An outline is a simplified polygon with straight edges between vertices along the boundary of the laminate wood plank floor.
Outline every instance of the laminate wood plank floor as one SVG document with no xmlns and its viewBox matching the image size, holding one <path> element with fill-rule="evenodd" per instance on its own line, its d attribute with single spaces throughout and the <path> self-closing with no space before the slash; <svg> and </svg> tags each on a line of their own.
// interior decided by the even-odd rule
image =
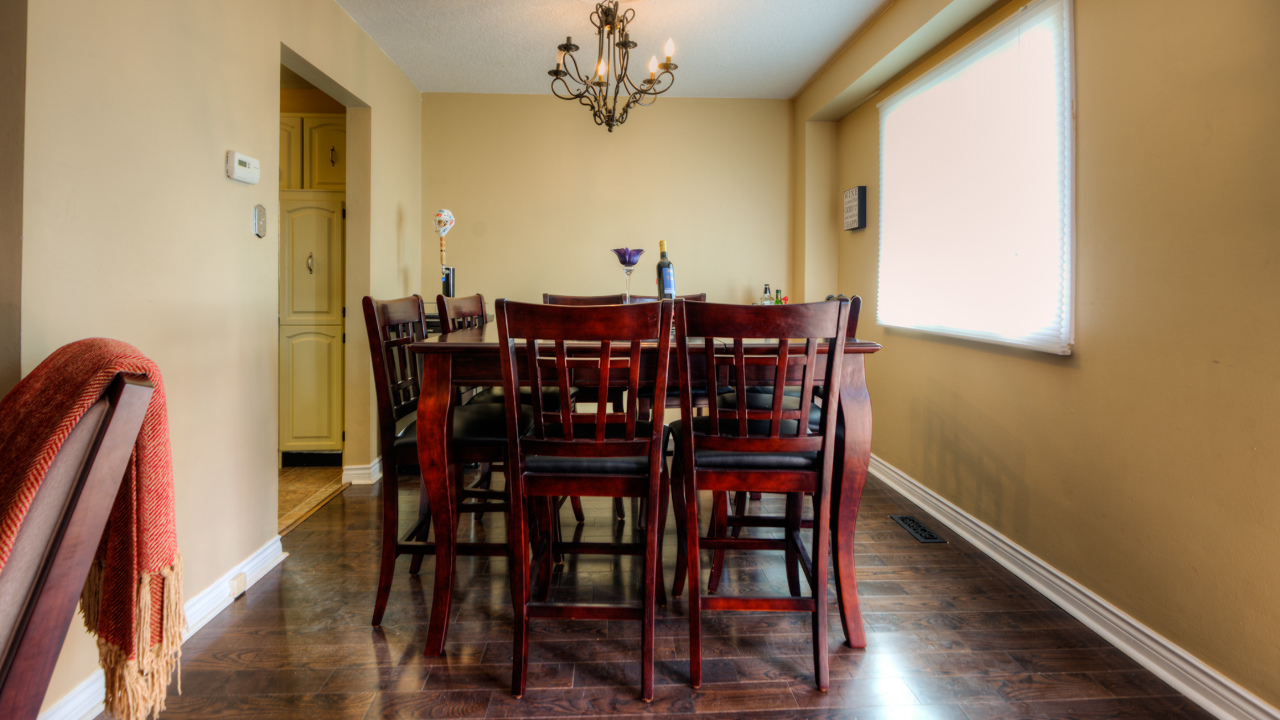
<svg viewBox="0 0 1280 720">
<path fill-rule="evenodd" d="M 311 516 L 283 540 L 289 557 L 183 645 L 183 695 L 171 687 L 164 718 L 539 718 L 617 716 L 717 719 L 1003 720 L 1009 718 L 1180 718 L 1200 720 L 1210 716 L 896 493 L 869 479 L 856 534 L 859 585 L 868 633 L 866 650 L 845 648 L 837 615 L 831 614 L 832 683 L 827 694 L 814 689 L 807 615 L 795 614 L 704 613 L 704 685 L 697 691 L 688 686 L 686 610 L 683 597 L 658 614 L 656 698 L 648 705 L 639 699 L 639 627 L 635 622 L 541 620 L 533 623 L 529 690 L 520 701 L 510 697 L 511 612 L 505 559 L 459 557 L 457 598 L 444 657 L 423 658 L 434 559 L 428 557 L 418 577 L 408 575 L 409 558 L 400 559 L 383 628 L 369 626 L 377 576 L 379 541 L 378 486 L 350 488 Z M 570 555 L 554 577 L 553 597 L 565 600 L 613 601 L 634 598 L 639 566 L 632 558 Z M 782 553 L 742 553 L 731 557 L 721 593 L 786 592 Z M 609 501 L 586 499 L 587 524 L 576 527 L 565 507 L 564 531 L 597 541 L 633 535 L 632 513 L 621 526 L 611 521 Z M 913 513 L 949 543 L 920 545 L 887 516 Z M 503 517 L 489 514 L 479 523 L 464 515 L 461 534 L 475 540 L 504 538 Z M 403 519 L 408 524 L 417 508 L 415 484 L 407 479 L 399 487 Z M 674 565 L 674 522 L 667 529 L 664 563 L 669 584 Z M 765 498 L 764 510 L 778 513 L 777 501 Z"/>
<path fill-rule="evenodd" d="M 345 489 L 349 485 L 342 482 L 342 467 L 286 467 L 280 469 L 278 475 L 278 533 L 284 535 L 299 525 L 316 510 Z"/>
</svg>

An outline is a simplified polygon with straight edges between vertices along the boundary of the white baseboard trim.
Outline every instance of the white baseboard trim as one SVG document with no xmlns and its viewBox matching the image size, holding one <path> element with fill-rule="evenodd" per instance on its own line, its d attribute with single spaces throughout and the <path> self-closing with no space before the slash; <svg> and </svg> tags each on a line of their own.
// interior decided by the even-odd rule
<svg viewBox="0 0 1280 720">
<path fill-rule="evenodd" d="M 185 602 L 184 607 L 188 627 L 184 635 L 184 641 L 193 635 L 234 601 L 231 584 L 233 579 L 240 573 L 244 573 L 246 577 L 246 588 L 251 587 L 269 571 L 285 559 L 287 555 L 282 548 L 280 536 L 275 536 L 247 558 L 235 566 L 203 591 Z"/>
<path fill-rule="evenodd" d="M 916 504 L 1110 642 L 1118 649 L 1177 689 L 1208 712 L 1223 720 L 1280 720 L 1280 711 L 1186 651 L 1125 613 L 989 526 L 873 454 L 870 461 L 869 472 Z"/>
<path fill-rule="evenodd" d="M 348 465 L 343 467 L 342 482 L 354 485 L 370 485 L 378 481 L 382 477 L 381 458 L 379 457 L 367 465 Z"/>
<path fill-rule="evenodd" d="M 188 625 L 183 637 L 184 642 L 234 601 L 231 584 L 233 579 L 242 572 L 246 577 L 246 588 L 251 587 L 269 571 L 285 559 L 288 555 L 283 551 L 280 536 L 275 536 L 246 559 L 238 564 L 204 590 L 185 602 L 184 609 Z M 102 670 L 98 669 L 66 695 L 39 715 L 39 720 L 92 720 L 104 711 L 105 678 Z"/>
</svg>

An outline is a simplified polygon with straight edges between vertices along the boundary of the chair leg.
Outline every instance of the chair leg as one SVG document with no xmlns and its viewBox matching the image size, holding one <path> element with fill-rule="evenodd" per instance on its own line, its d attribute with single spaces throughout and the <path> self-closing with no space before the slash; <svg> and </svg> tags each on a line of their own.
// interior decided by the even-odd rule
<svg viewBox="0 0 1280 720">
<path fill-rule="evenodd" d="M 747 500 L 747 492 L 739 491 L 734 494 L 734 516 L 740 518 L 746 516 Z M 731 537 L 737 539 L 740 535 L 742 528 L 740 525 L 732 527 L 731 533 Z"/>
<path fill-rule="evenodd" d="M 561 565 L 564 561 L 564 556 L 561 547 L 563 543 L 562 523 L 560 513 L 560 511 L 566 499 L 562 497 L 560 498 L 555 498 L 551 500 L 551 520 L 553 527 L 553 533 L 551 541 L 551 547 L 552 559 L 555 565 Z"/>
<path fill-rule="evenodd" d="M 815 676 L 817 688 L 825 693 L 828 689 L 830 682 L 828 603 L 828 558 L 831 540 L 829 522 L 830 507 L 829 502 L 815 503 L 815 511 L 822 514 L 822 518 L 815 518 L 812 546 L 811 591 L 815 600 L 812 621 Z"/>
<path fill-rule="evenodd" d="M 431 516 L 428 498 L 425 491 L 420 491 L 419 513 L 418 518 L 419 525 L 418 532 L 410 539 L 426 542 L 429 538 L 431 522 Z M 424 556 L 419 554 L 413 556 L 410 566 L 410 575 L 417 575 L 420 571 Z"/>
<path fill-rule="evenodd" d="M 801 593 L 800 576 L 800 561 L 798 550 L 792 542 L 786 542 L 785 561 L 788 586 L 790 593 L 793 597 L 800 597 Z M 786 497 L 785 524 L 785 530 L 787 537 L 791 537 L 800 531 L 803 502 L 803 495 L 799 493 L 788 493 Z"/>
<path fill-rule="evenodd" d="M 536 581 L 531 581 L 530 594 L 535 594 L 539 602 L 546 602 L 549 596 L 550 584 L 554 560 L 554 550 L 552 540 L 554 536 L 554 498 L 534 498 L 530 504 L 533 505 L 535 514 L 532 526 L 534 530 L 534 551 L 540 555 L 536 559 L 538 571 Z"/>
<path fill-rule="evenodd" d="M 513 660 L 511 686 L 512 695 L 518 699 L 523 695 L 526 687 L 529 642 L 528 613 L 530 569 L 528 520 L 523 496 L 518 497 L 512 496 L 512 510 L 509 514 L 508 553 L 509 578 L 514 613 L 513 628 Z M 509 489 L 513 483 L 508 483 Z"/>
<path fill-rule="evenodd" d="M 687 574 L 687 549 L 685 528 L 686 514 L 685 482 L 680 458 L 676 456 L 673 461 L 670 473 L 664 468 L 663 472 L 667 474 L 667 481 L 671 489 L 670 494 L 673 513 L 676 525 L 676 561 L 671 596 L 676 599 L 682 594 Z"/>
<path fill-rule="evenodd" d="M 621 497 L 615 497 L 613 500 L 613 508 L 616 519 L 620 521 L 625 519 L 625 510 L 623 501 Z"/>
<path fill-rule="evenodd" d="M 479 472 L 479 479 L 475 487 L 485 490 L 491 489 L 492 478 L 491 463 L 480 463 Z M 485 512 L 476 512 L 474 521 L 478 524 L 483 524 Z"/>
<path fill-rule="evenodd" d="M 585 517 L 580 497 L 574 496 L 569 499 L 576 522 L 580 524 L 584 523 Z"/>
<path fill-rule="evenodd" d="M 727 492 L 714 492 L 713 497 L 712 515 L 708 531 L 708 537 L 722 538 L 727 537 L 727 509 L 728 499 Z M 716 594 L 725 568 L 725 550 L 721 549 L 712 550 L 712 557 L 710 575 L 707 590 L 708 594 Z"/>
<path fill-rule="evenodd" d="M 658 517 L 660 499 L 665 483 L 660 481 L 656 493 L 651 490 L 650 497 L 659 501 L 659 503 L 646 502 L 647 508 L 644 560 L 644 582 L 643 587 L 641 641 L 642 649 L 642 699 L 647 703 L 652 701 L 654 696 L 655 611 L 659 593 L 663 593 L 660 573 L 661 559 L 660 533 L 661 524 Z"/>
<path fill-rule="evenodd" d="M 381 481 L 383 500 L 382 539 L 378 586 L 376 593 L 372 625 L 376 627 L 381 625 L 387 605 L 397 557 L 396 548 L 398 531 L 398 485 L 395 465 L 391 464 L 387 469 Z"/>
<path fill-rule="evenodd" d="M 685 528 L 686 556 L 687 560 L 689 589 L 688 608 L 690 640 L 690 672 L 691 686 L 696 689 L 701 686 L 702 678 L 701 621 L 700 566 L 698 533 L 699 529 L 696 478 L 684 478 Z"/>
</svg>

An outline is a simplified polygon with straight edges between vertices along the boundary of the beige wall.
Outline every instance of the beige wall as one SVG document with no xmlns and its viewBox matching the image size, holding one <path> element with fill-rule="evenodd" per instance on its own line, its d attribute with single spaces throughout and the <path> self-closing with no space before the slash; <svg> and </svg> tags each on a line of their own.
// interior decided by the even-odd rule
<svg viewBox="0 0 1280 720">
<path fill-rule="evenodd" d="M 787 101 L 662 98 L 653 106 L 633 111 L 628 122 L 611 133 L 595 125 L 585 107 L 547 95 L 508 96 L 453 94 L 423 95 L 424 239 L 422 283 L 429 301 L 439 292 L 438 243 L 430 223 L 437 208 L 450 208 L 458 222 L 446 238 L 449 264 L 458 267 L 459 294 L 483 293 L 489 302 L 501 297 L 540 302 L 542 292 L 590 295 L 622 292 L 623 275 L 611 247 L 640 247 L 646 251 L 631 281 L 634 294 L 654 295 L 658 240 L 667 239 L 680 293 L 706 292 L 716 302 L 747 302 L 759 295 L 765 282 L 787 291 L 790 277 L 788 167 L 789 110 Z"/>
<path fill-rule="evenodd" d="M 27 58 L 22 325 L 22 370 L 27 371 L 60 345 L 85 336 L 110 336 L 131 342 L 158 362 L 166 377 L 173 447 L 179 540 L 185 563 L 185 591 L 190 598 L 276 535 L 278 193 L 278 125 L 282 42 L 368 106 L 359 110 L 365 157 L 355 183 L 364 200 L 352 203 L 348 224 L 359 237 L 356 288 L 388 295 L 408 293 L 420 285 L 420 95 L 408 80 L 336 4 L 327 0 L 229 0 L 177 3 L 154 0 L 104 4 L 52 0 L 31 5 Z M 74 625 L 45 702 L 57 700 L 96 668 L 96 650 Z M 225 178 L 224 153 L 231 148 L 260 158 L 264 182 L 253 187 Z M 258 202 L 268 207 L 270 234 L 260 240 L 251 233 L 251 208 Z M 364 381 L 364 407 L 368 407 L 368 348 L 347 366 Z M 369 462 L 367 417 L 362 460 Z"/>
<path fill-rule="evenodd" d="M 23 133 L 25 114 L 26 28 L 27 0 L 13 0 L 0 4 L 0 99 L 0 175 L 0 398 L 20 379 L 20 336 L 22 277 Z"/>
<path fill-rule="evenodd" d="M 1275 211 L 1276 167 L 1280 166 L 1280 7 L 1268 0 L 1203 3 L 1192 0 L 1077 0 L 1077 278 L 1075 355 L 1065 358 L 884 329 L 875 325 L 878 227 L 878 113 L 870 102 L 839 122 L 839 186 L 868 185 L 868 230 L 840 235 L 840 289 L 865 297 L 860 335 L 885 346 L 867 365 L 876 421 L 874 452 L 1274 705 L 1280 705 L 1280 571 L 1280 482 L 1280 378 L 1276 370 L 1280 346 L 1280 216 Z M 946 57 L 1017 7 L 1010 4 L 883 90 L 880 100 Z"/>
</svg>

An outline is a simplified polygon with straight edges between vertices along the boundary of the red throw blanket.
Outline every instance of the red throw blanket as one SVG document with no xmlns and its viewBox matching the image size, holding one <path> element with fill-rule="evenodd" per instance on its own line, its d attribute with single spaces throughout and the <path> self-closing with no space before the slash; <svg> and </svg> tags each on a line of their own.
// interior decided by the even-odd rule
<svg viewBox="0 0 1280 720">
<path fill-rule="evenodd" d="M 185 622 L 182 598 L 181 564 L 176 538 L 171 458 L 164 388 L 159 368 L 135 348 L 123 342 L 96 338 L 71 343 L 59 349 L 24 378 L 0 403 L 0 571 L 7 561 L 22 521 L 56 454 L 78 421 L 101 396 L 118 373 L 146 374 L 155 389 L 80 601 L 86 628 L 97 636 L 101 663 L 106 675 L 106 710 L 122 720 L 141 720 L 164 709 L 167 683 L 178 661 Z"/>
</svg>

